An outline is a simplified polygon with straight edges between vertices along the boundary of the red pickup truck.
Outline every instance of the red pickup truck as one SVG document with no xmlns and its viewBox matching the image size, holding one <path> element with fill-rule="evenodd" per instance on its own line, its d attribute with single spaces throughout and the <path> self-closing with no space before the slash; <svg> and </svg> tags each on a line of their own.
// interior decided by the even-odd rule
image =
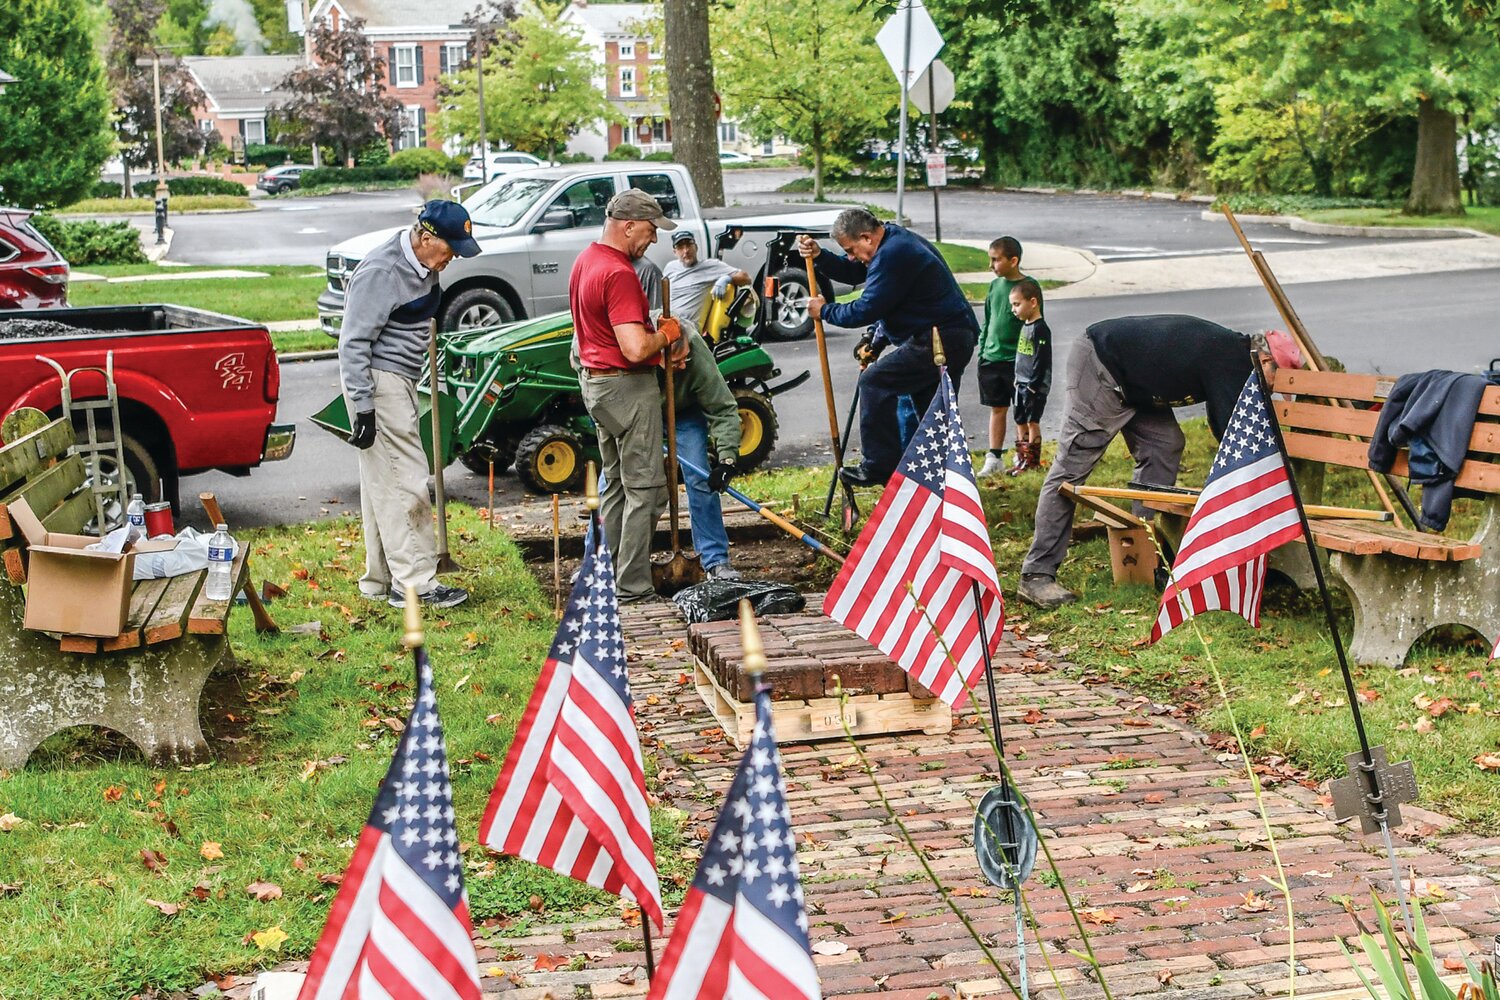
<svg viewBox="0 0 1500 1000">
<path fill-rule="evenodd" d="M 55 417 L 62 414 L 62 384 L 56 370 L 38 357 L 49 358 L 66 370 L 105 366 L 107 354 L 112 351 L 128 477 L 145 496 L 177 502 L 178 477 L 216 469 L 243 476 L 260 463 L 288 458 L 294 446 L 295 427 L 274 422 L 280 387 L 279 366 L 266 329 L 242 319 L 171 305 L 0 311 L 0 416 L 21 407 L 35 407 Z M 103 398 L 106 393 L 103 375 L 83 372 L 72 379 L 72 399 Z M 101 475 L 114 476 L 118 470 L 103 468 Z"/>
</svg>

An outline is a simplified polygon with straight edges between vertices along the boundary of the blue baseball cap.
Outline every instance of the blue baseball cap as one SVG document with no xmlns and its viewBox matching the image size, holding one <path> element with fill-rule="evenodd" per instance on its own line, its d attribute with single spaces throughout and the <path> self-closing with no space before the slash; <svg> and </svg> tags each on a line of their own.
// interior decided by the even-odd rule
<svg viewBox="0 0 1500 1000">
<path fill-rule="evenodd" d="M 472 257 L 480 254 L 480 246 L 472 236 L 472 223 L 467 210 L 459 203 L 443 200 L 431 200 L 424 205 L 418 217 L 418 226 L 448 243 L 455 254 L 461 257 Z"/>
</svg>

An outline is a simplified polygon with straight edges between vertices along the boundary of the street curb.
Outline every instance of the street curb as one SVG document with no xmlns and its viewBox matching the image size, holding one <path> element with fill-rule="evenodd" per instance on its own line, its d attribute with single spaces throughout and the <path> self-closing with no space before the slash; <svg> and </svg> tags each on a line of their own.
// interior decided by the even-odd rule
<svg viewBox="0 0 1500 1000">
<path fill-rule="evenodd" d="M 1489 234 L 1468 228 L 1449 227 L 1360 226 L 1317 222 L 1293 215 L 1249 215 L 1236 213 L 1236 219 L 1241 222 L 1287 226 L 1294 231 L 1314 235 L 1399 239 L 1404 238 L 1496 238 Z M 1206 221 L 1218 221 L 1224 217 L 1220 212 L 1205 210 L 1199 216 Z"/>
<path fill-rule="evenodd" d="M 174 230 L 169 227 L 163 227 L 163 241 L 160 245 L 152 241 L 148 243 L 148 238 L 153 237 L 153 229 L 141 229 L 141 242 L 143 252 L 149 262 L 154 263 L 160 263 L 170 250 L 174 235 Z"/>
<path fill-rule="evenodd" d="M 337 349 L 327 349 L 329 350 L 294 352 L 282 354 L 277 354 L 278 363 L 291 363 L 335 359 L 338 355 Z"/>
</svg>

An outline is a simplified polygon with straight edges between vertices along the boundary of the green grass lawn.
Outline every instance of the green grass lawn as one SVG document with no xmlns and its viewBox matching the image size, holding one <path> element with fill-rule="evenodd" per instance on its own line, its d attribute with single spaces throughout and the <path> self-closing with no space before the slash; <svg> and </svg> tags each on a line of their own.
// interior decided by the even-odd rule
<svg viewBox="0 0 1500 1000">
<path fill-rule="evenodd" d="M 152 215 L 155 210 L 154 198 L 99 198 L 83 200 L 58 210 L 56 214 L 61 216 L 89 215 Z M 180 195 L 171 197 L 169 201 L 169 219 L 171 213 L 216 210 L 252 210 L 248 196 L 218 195 L 202 195 L 196 196 Z"/>
<path fill-rule="evenodd" d="M 1160 602 L 1154 587 L 1113 585 L 1107 541 L 1101 536 L 1073 544 L 1059 581 L 1082 596 L 1079 603 L 1046 613 L 1021 603 L 1014 595 L 1020 564 L 1029 546 L 1041 474 L 992 477 L 980 482 L 1006 601 L 1008 627 L 1023 627 L 1073 662 L 1076 675 L 1114 684 L 1178 708 L 1187 720 L 1210 731 L 1227 732 L 1231 706 L 1257 754 L 1280 756 L 1318 781 L 1345 774 L 1344 756 L 1358 750 L 1336 657 L 1315 595 L 1278 585 L 1268 587 L 1259 631 L 1229 614 L 1212 614 L 1199 620 L 1232 698 L 1226 707 L 1216 693 L 1205 652 L 1189 626 L 1176 629 L 1155 646 L 1144 645 Z M 1482 771 L 1473 758 L 1500 748 L 1500 668 L 1486 665 L 1489 644 L 1471 634 L 1438 635 L 1416 647 L 1403 669 L 1355 667 L 1355 677 L 1371 742 L 1387 744 L 1391 760 L 1413 759 L 1423 805 L 1453 817 L 1474 832 L 1500 833 L 1500 773 Z M 803 510 L 820 507 L 828 481 L 828 469 L 783 469 L 749 476 L 740 487 L 749 495 L 788 507 L 797 493 Z M 1201 485 L 1212 458 L 1213 442 L 1202 419 L 1186 425 L 1189 443 L 1179 482 Z M 1329 470 L 1326 498 L 1329 503 L 1372 508 L 1377 504 L 1366 480 L 1349 470 Z M 1121 486 L 1130 479 L 1131 461 L 1118 438 L 1091 481 Z M 1478 503 L 1460 499 L 1449 534 L 1468 536 L 1478 527 Z M 1334 601 L 1346 642 L 1352 629 L 1352 610 L 1337 589 Z M 1454 707 L 1435 718 L 1420 706 L 1450 698 Z M 875 504 L 870 492 L 865 512 Z"/>
<path fill-rule="evenodd" d="M 358 522 L 348 519 L 245 534 L 256 575 L 289 590 L 270 605 L 282 634 L 258 637 L 244 609 L 230 616 L 230 640 L 236 661 L 213 678 L 203 717 L 214 760 L 193 768 L 149 767 L 134 748 L 98 733 L 77 731 L 52 738 L 21 772 L 0 772 L 0 812 L 24 821 L 0 837 L 0 923 L 8 927 L 0 994 L 10 1000 L 174 994 L 194 989 L 215 973 L 246 972 L 310 953 L 337 887 L 329 881 L 345 867 L 388 765 L 412 699 L 413 661 L 400 647 L 401 613 L 357 595 L 363 550 Z M 497 859 L 473 845 L 482 811 L 555 629 L 550 603 L 505 534 L 488 529 L 468 507 L 450 506 L 454 544 L 471 570 L 455 579 L 475 595 L 466 606 L 427 616 L 426 634 L 446 736 L 474 919 L 514 915 L 522 928 L 537 895 L 545 912 L 598 916 L 615 909 L 614 899 L 526 863 Z M 691 871 L 678 839 L 679 813 L 658 809 L 653 821 L 666 892 L 678 900 Z M 258 881 L 280 887 L 280 899 L 251 901 L 245 887 Z M 261 949 L 249 935 L 277 928 L 287 937 L 277 948 Z M 166 859 L 154 872 L 142 860 L 148 850 Z M 321 631 L 295 635 L 293 626 L 321 621 Z M 162 914 L 153 901 L 182 907 L 173 917 Z"/>
<path fill-rule="evenodd" d="M 274 349 L 280 354 L 286 354 L 336 349 L 337 341 L 318 329 L 288 331 L 272 331 L 271 338 Z"/>
<path fill-rule="evenodd" d="M 1415 227 L 1459 227 L 1473 229 L 1493 235 L 1500 235 L 1500 206 L 1469 206 L 1463 216 L 1412 216 L 1403 214 L 1397 208 L 1356 208 L 1312 210 L 1298 213 L 1311 220 L 1342 225 Z"/>
<path fill-rule="evenodd" d="M 119 283 L 76 281 L 69 285 L 69 303 L 76 306 L 119 305 L 165 302 L 222 313 L 262 323 L 306 319 L 316 316 L 316 300 L 327 279 L 321 271 L 301 266 L 254 266 L 235 269 L 259 271 L 270 276 L 265 278 L 217 278 Z M 109 277 L 150 273 L 185 274 L 189 269 L 151 265 L 90 267 L 83 270 Z"/>
</svg>

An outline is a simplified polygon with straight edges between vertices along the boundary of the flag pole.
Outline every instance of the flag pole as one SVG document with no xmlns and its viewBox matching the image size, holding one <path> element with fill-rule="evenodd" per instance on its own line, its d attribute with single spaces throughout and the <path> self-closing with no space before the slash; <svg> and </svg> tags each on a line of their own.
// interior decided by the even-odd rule
<svg viewBox="0 0 1500 1000">
<path fill-rule="evenodd" d="M 1251 350 L 1252 370 L 1264 399 L 1272 433 L 1286 470 L 1289 488 L 1300 520 L 1304 540 L 1319 592 L 1327 626 L 1334 645 L 1360 746 L 1360 762 L 1353 767 L 1367 787 L 1363 794 L 1364 810 L 1379 824 L 1407 932 L 1411 934 L 1412 924 L 1407 895 L 1393 843 L 1384 792 L 1380 779 L 1381 769 L 1376 764 L 1359 706 L 1358 695 L 1334 613 L 1330 594 L 1307 515 L 1278 420 L 1274 416 L 1271 388 L 1265 376 L 1258 352 Z"/>
<path fill-rule="evenodd" d="M 586 463 L 585 478 L 585 504 L 590 516 L 590 530 L 594 529 L 598 522 L 600 502 L 597 484 L 598 480 L 597 467 L 591 459 Z M 641 907 L 640 912 L 646 976 L 649 984 L 655 973 L 655 959 L 649 917 Z M 554 512 L 557 508 L 557 496 L 553 495 Z"/>
</svg>

